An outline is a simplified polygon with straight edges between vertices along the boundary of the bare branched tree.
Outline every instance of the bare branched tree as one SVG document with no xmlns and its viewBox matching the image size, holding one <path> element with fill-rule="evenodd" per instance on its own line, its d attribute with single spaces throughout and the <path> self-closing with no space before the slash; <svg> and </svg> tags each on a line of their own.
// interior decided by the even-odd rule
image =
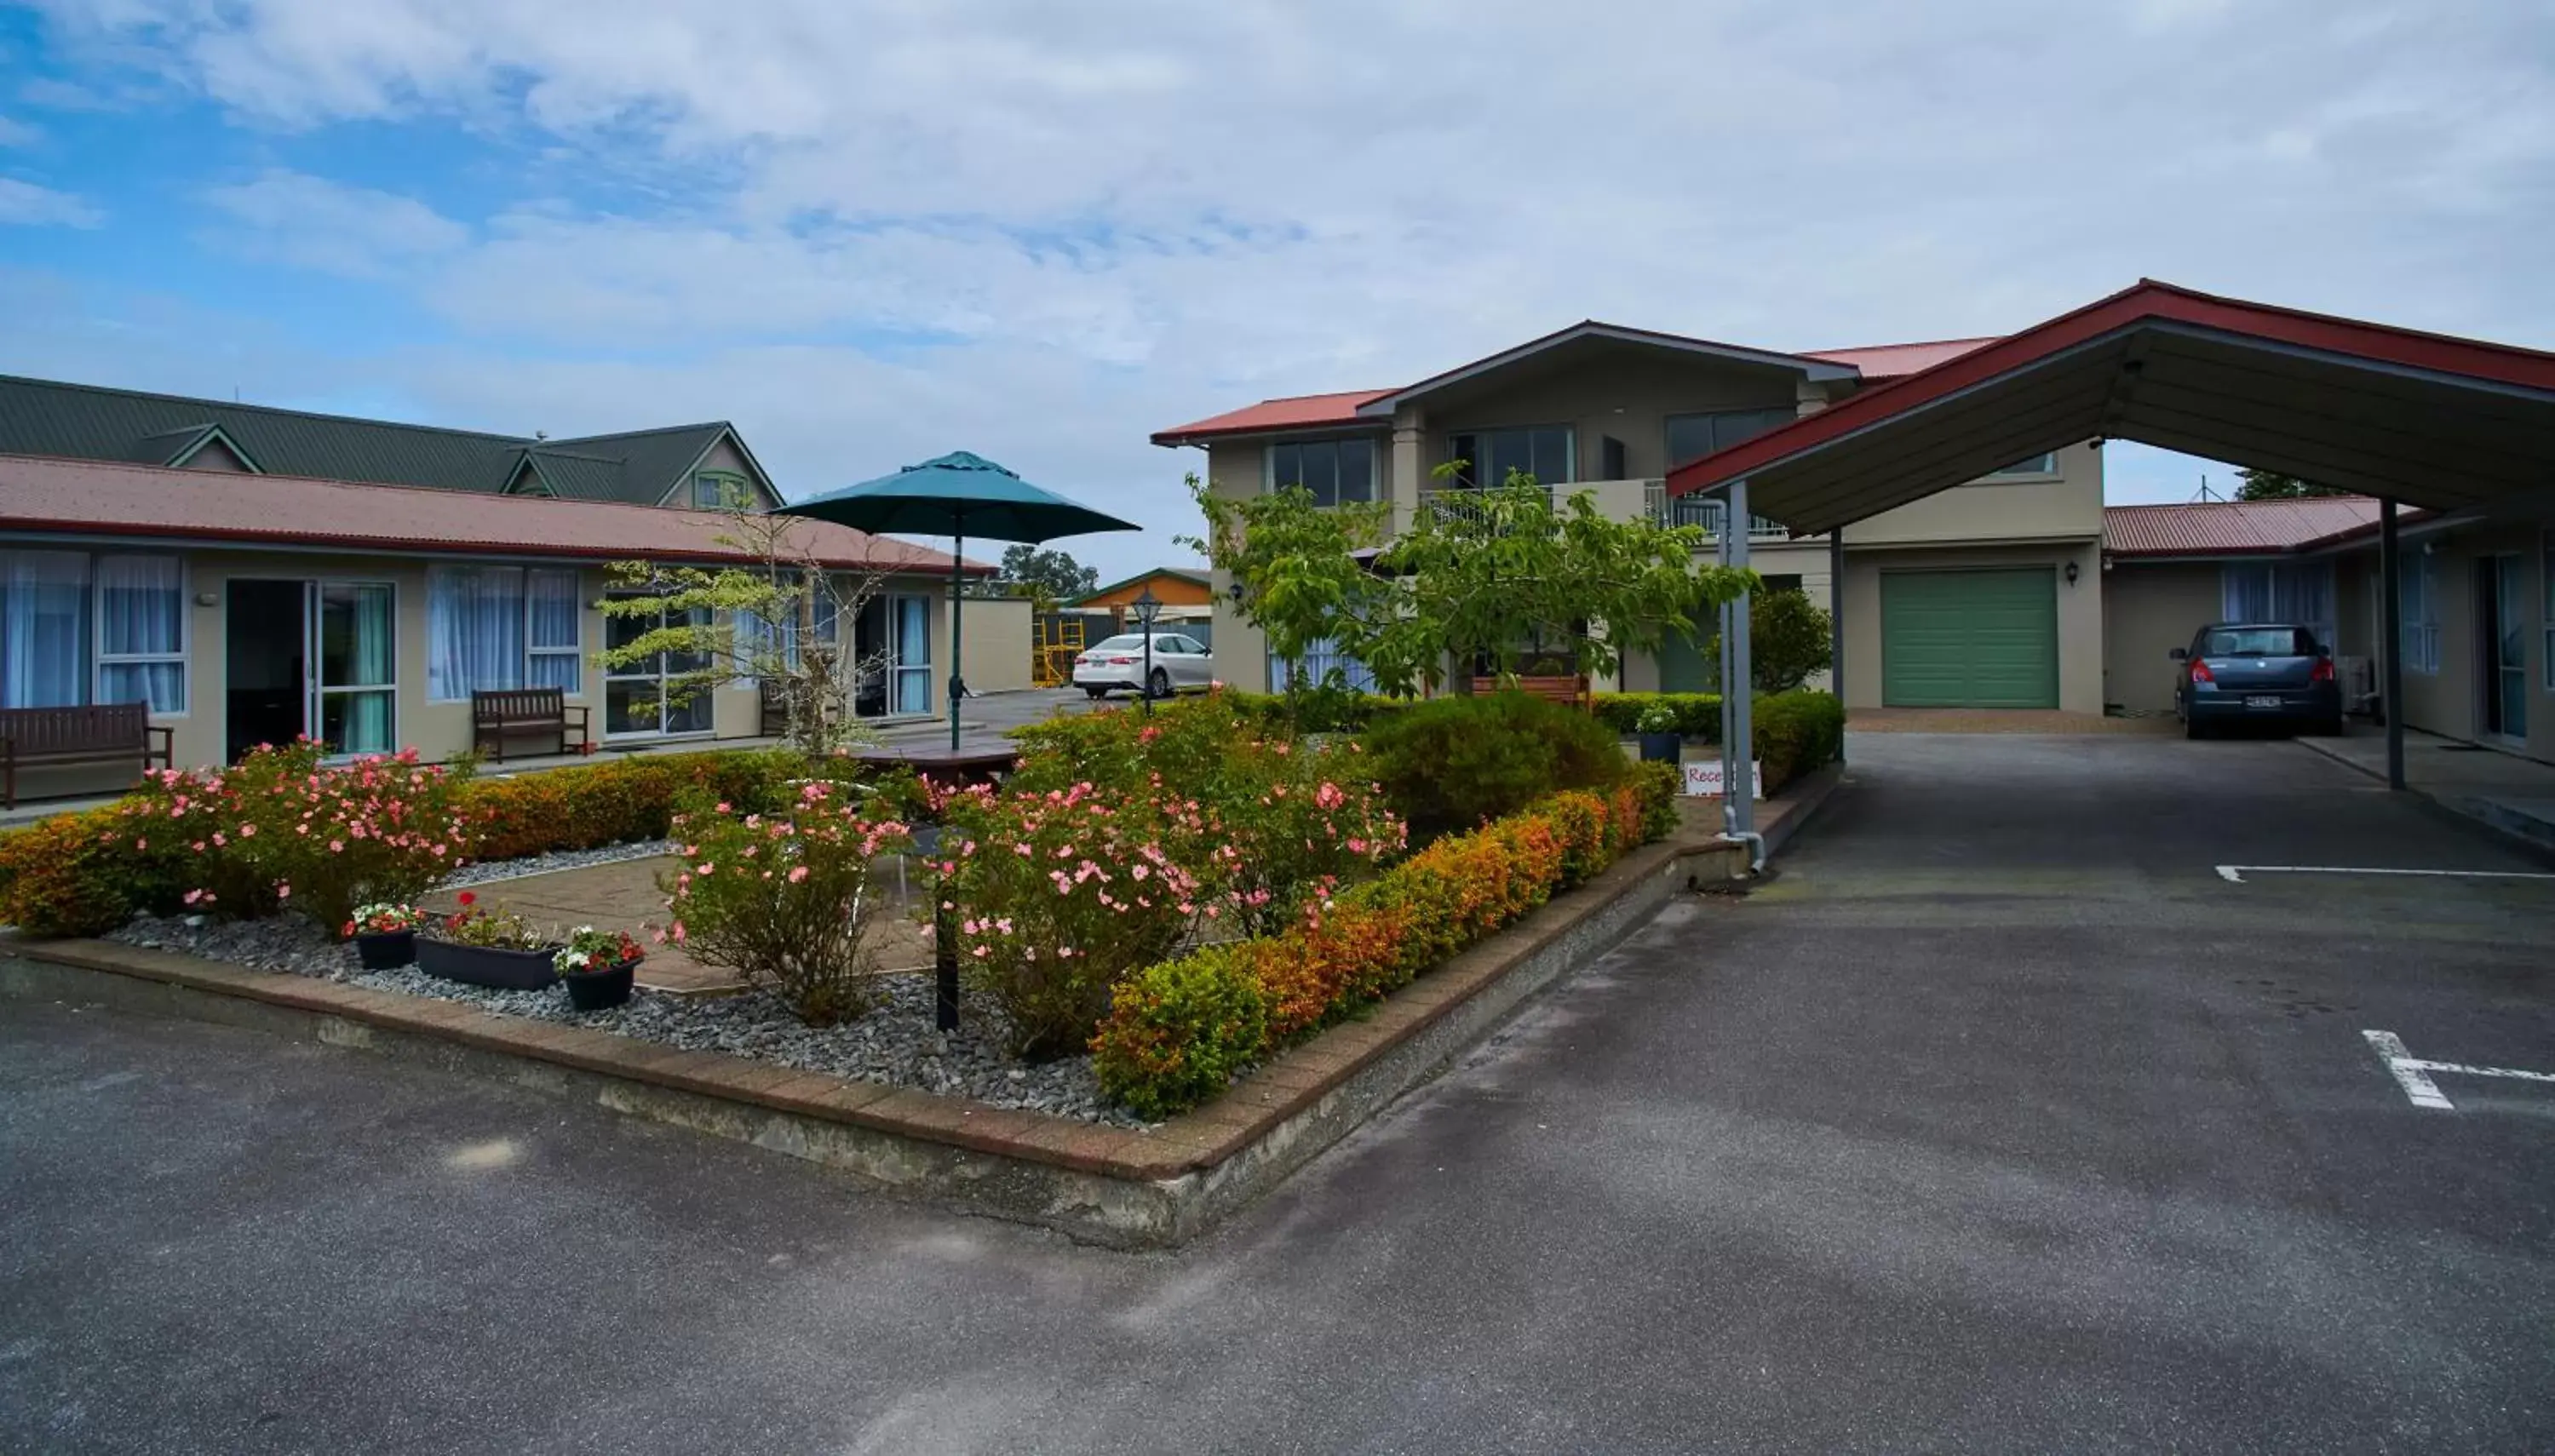
<svg viewBox="0 0 2555 1456">
<path fill-rule="evenodd" d="M 783 712 L 785 741 L 810 755 L 829 754 L 869 738 L 856 710 L 865 685 L 885 686 L 892 662 L 884 646 L 864 657 L 855 650 L 862 607 L 883 592 L 888 573 L 873 567 L 849 571 L 817 560 L 805 520 L 754 510 L 738 492 L 730 491 L 719 510 L 725 522 L 712 540 L 740 553 L 739 563 L 708 567 L 626 560 L 609 566 L 610 593 L 601 605 L 605 617 L 649 624 L 637 637 L 594 655 L 605 672 L 668 660 L 666 690 L 673 705 L 684 705 L 723 682 L 747 678 L 777 697 Z"/>
</svg>

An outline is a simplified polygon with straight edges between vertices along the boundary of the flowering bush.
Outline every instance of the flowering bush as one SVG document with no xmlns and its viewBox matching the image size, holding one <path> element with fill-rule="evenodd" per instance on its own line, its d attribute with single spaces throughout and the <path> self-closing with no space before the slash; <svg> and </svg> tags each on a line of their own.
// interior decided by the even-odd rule
<svg viewBox="0 0 2555 1456">
<path fill-rule="evenodd" d="M 406 904 L 385 902 L 368 904 L 357 908 L 340 932 L 341 940 L 360 934 L 386 934 L 417 930 L 430 917 L 424 910 Z"/>
<path fill-rule="evenodd" d="M 457 898 L 459 909 L 433 925 L 434 932 L 439 938 L 475 947 L 515 950 L 544 950 L 558 943 L 555 933 L 537 926 L 518 913 L 501 908 L 480 910 L 475 893 L 464 891 Z"/>
<path fill-rule="evenodd" d="M 599 930 L 591 925 L 581 925 L 572 930 L 553 958 L 553 967 L 561 976 L 612 970 L 626 964 L 635 965 L 644 959 L 644 951 L 635 938 L 625 931 Z"/>
<path fill-rule="evenodd" d="M 354 907 L 368 897 L 402 901 L 424 893 L 461 864 L 468 833 L 455 801 L 465 774 L 420 763 L 413 749 L 394 757 L 363 756 L 335 766 L 320 763 L 321 747 L 305 740 L 283 748 L 260 748 L 228 770 L 163 771 L 117 806 L 138 851 L 157 838 L 182 844 L 200 861 L 200 876 L 181 899 L 189 906 L 250 917 L 297 907 L 333 931 L 350 922 Z"/>
<path fill-rule="evenodd" d="M 865 981 L 873 956 L 865 935 L 880 907 L 869 890 L 876 860 L 911 844 L 905 822 L 866 815 L 843 787 L 824 781 L 799 785 L 795 801 L 773 813 L 738 813 L 727 804 L 679 813 L 671 824 L 681 843 L 682 866 L 659 878 L 672 920 L 663 933 L 702 963 L 729 968 L 771 992 L 807 1025 L 830 1025 L 858 1016 L 866 1007 Z"/>
<path fill-rule="evenodd" d="M 1170 800 L 1177 811 L 1165 825 L 1168 849 L 1185 863 L 1221 866 L 1246 931 L 1265 934 L 1292 922 L 1304 903 L 1369 875 L 1403 851 L 1407 828 L 1387 806 L 1356 743 L 1315 748 L 1271 729 L 1264 714 L 1228 693 L 1214 692 L 1148 716 L 1132 711 L 1099 711 L 1020 730 L 1030 747 L 1013 788 L 1059 792 L 1078 786 L 1123 799 Z"/>
<path fill-rule="evenodd" d="M 1118 987 L 1110 1015 L 1090 1043 L 1102 1088 L 1141 1116 L 1161 1117 L 1200 1104 L 1220 1092 L 1234 1070 L 1358 1011 L 1603 869 L 1626 850 L 1674 825 L 1673 774 L 1642 773 L 1605 792 L 1565 791 L 1471 833 L 1447 836 L 1369 883 L 1308 907 L 1299 924 L 1281 934 L 1198 949 L 1170 965 L 1151 967 Z"/>
<path fill-rule="evenodd" d="M 959 965 L 1004 1009 L 1011 1023 L 1014 1051 L 1030 1058 L 1049 1058 L 1080 1050 L 1108 1012 L 1113 984 L 1167 955 L 1200 919 L 1223 916 L 1229 902 L 1230 855 L 1183 858 L 1206 843 L 1202 814 L 1185 801 L 1102 793 L 1086 783 L 1068 789 L 999 794 L 986 788 L 952 796 L 944 805 L 941 872 L 944 908 L 956 920 Z"/>
</svg>

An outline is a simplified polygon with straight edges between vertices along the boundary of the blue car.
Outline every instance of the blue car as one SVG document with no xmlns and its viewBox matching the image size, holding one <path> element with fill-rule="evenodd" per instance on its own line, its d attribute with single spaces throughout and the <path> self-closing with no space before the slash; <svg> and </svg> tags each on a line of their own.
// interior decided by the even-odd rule
<svg viewBox="0 0 2555 1456">
<path fill-rule="evenodd" d="M 2288 730 L 2329 734 L 2341 732 L 2343 708 L 2332 656 L 2307 627 L 2294 624 L 2221 624 L 2201 628 L 2188 648 L 2173 648 L 2169 656 L 2183 667 L 2176 689 L 2176 711 L 2190 739 L 2206 738 L 2222 727 L 2251 723 Z"/>
</svg>

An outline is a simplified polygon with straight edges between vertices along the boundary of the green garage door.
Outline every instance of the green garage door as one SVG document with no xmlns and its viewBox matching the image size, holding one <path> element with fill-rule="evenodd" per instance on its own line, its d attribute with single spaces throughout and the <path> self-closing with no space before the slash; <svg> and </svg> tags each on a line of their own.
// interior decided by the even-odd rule
<svg viewBox="0 0 2555 1456">
<path fill-rule="evenodd" d="M 2043 568 L 1947 571 L 1885 571 L 1882 576 L 1884 702 L 1888 706 L 2057 707 L 2058 683 L 2054 570 Z"/>
</svg>

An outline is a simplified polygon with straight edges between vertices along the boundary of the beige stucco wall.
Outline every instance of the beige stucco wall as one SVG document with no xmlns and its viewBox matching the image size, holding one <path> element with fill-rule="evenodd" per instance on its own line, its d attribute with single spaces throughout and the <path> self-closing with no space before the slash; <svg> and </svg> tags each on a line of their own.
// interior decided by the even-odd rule
<svg viewBox="0 0 2555 1456">
<path fill-rule="evenodd" d="M 756 479 L 756 473 L 742 451 L 731 438 L 723 435 L 711 445 L 697 465 L 684 473 L 681 479 L 671 484 L 659 504 L 685 509 L 692 505 L 692 481 L 701 473 L 726 472 L 744 476 L 750 483 Z"/>
<path fill-rule="evenodd" d="M 1574 427 L 1577 458 L 1574 479 L 1586 482 L 1604 476 L 1602 439 L 1610 436 L 1624 442 L 1628 479 L 1657 478 L 1667 473 L 1665 420 L 1672 415 L 1746 409 L 1796 409 L 1796 377 L 1788 370 L 1749 366 L 1649 349 L 1627 349 L 1579 359 L 1559 369 L 1521 369 L 1514 381 L 1464 391 L 1461 400 L 1429 408 L 1425 459 L 1430 467 L 1448 458 L 1451 435 L 1470 429 L 1564 425 Z"/>
<path fill-rule="evenodd" d="M 2020 477 L 1956 487 L 1849 526 L 1845 533 L 1849 546 L 1929 543 L 1947 544 L 2095 537 L 2102 531 L 2102 452 L 2081 442 L 2054 452 L 2055 475 Z"/>
<path fill-rule="evenodd" d="M 2522 556 L 2522 578 L 2528 595 L 2523 614 L 2530 626 L 2523 635 L 2529 691 L 2526 705 L 2527 735 L 2517 746 L 2532 757 L 2555 761 L 2555 694 L 2548 691 L 2544 643 L 2545 569 L 2543 527 L 2534 523 L 2467 527 L 2406 543 L 2407 560 L 2427 549 L 2432 563 L 2441 649 L 2437 672 L 2404 671 L 2405 720 L 2410 726 L 2467 740 L 2485 739 L 2481 674 L 2483 647 L 2478 619 L 2479 573 L 2497 552 L 2514 552 Z"/>
<path fill-rule="evenodd" d="M 2215 562 L 2169 562 L 2146 564 L 2118 561 L 2103 577 L 2104 692 L 2107 703 L 2141 712 L 2170 711 L 2180 667 L 2167 656 L 2172 649 L 2187 646 L 2200 627 L 2221 619 L 2223 607 L 2222 570 Z"/>
<path fill-rule="evenodd" d="M 2062 710 L 2098 715 L 2103 709 L 2104 621 L 2098 544 L 2086 543 L 2046 546 L 1883 549 L 1856 551 L 1849 547 L 1844 595 L 1847 655 L 1846 698 L 1849 708 L 1881 705 L 1883 686 L 1880 598 L 1882 572 L 1886 570 L 1927 570 L 2047 565 L 2054 568 L 2059 661 L 2059 706 Z M 2072 561 L 2078 566 L 2079 580 L 2071 586 L 2065 579 L 2065 566 Z"/>
<path fill-rule="evenodd" d="M 1032 684 L 1032 603 L 1026 598 L 968 598 L 962 614 L 964 679 L 971 691 L 979 693 L 1025 689 Z M 948 627 L 945 590 L 934 599 L 933 646 L 935 657 L 935 706 L 945 706 Z"/>
</svg>

